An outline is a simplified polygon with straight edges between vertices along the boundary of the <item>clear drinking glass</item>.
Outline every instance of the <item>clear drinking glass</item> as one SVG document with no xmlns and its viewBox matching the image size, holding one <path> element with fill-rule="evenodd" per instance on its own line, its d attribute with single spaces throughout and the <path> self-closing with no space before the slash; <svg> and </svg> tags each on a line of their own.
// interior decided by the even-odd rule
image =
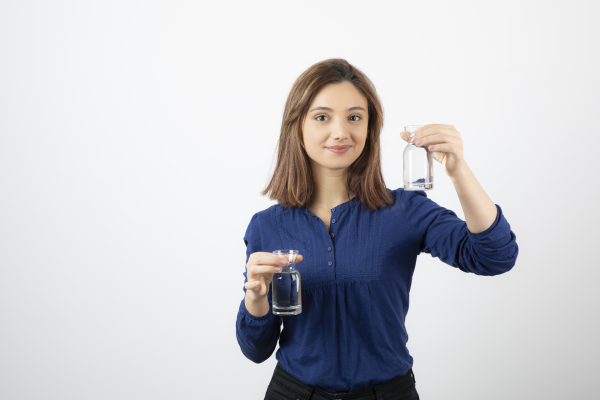
<svg viewBox="0 0 600 400">
<path fill-rule="evenodd" d="M 288 258 L 289 264 L 286 266 L 282 266 L 280 273 L 273 273 L 272 288 L 272 313 L 278 315 L 297 315 L 302 312 L 301 299 L 301 289 L 300 274 L 295 268 L 296 261 L 299 250 L 277 250 L 272 253 Z"/>
<path fill-rule="evenodd" d="M 429 190 L 433 189 L 433 160 L 432 153 L 428 148 L 428 144 L 418 148 L 414 143 L 409 142 L 405 149 L 403 154 L 404 164 L 404 190 Z M 421 127 L 421 125 L 404 126 L 405 131 L 411 134 Z"/>
</svg>

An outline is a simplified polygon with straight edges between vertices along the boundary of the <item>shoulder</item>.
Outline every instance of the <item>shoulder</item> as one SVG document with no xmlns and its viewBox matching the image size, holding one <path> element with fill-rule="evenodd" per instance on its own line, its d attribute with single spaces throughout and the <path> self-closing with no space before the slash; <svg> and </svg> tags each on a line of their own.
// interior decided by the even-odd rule
<svg viewBox="0 0 600 400">
<path fill-rule="evenodd" d="M 270 206 L 253 214 L 250 220 L 250 225 L 254 225 L 258 230 L 262 227 L 266 227 L 268 228 L 274 224 L 277 218 L 277 214 L 281 214 L 286 211 L 284 207 L 277 203 Z"/>
<path fill-rule="evenodd" d="M 274 204 L 262 210 L 255 213 L 252 218 L 255 219 L 255 218 L 260 220 L 261 222 L 271 220 L 275 217 L 276 213 L 280 211 L 283 207 L 278 204 Z"/>
<path fill-rule="evenodd" d="M 392 222 L 408 220 L 414 223 L 419 222 L 424 219 L 435 214 L 435 213 L 444 208 L 428 197 L 426 192 L 421 190 L 416 191 L 406 190 L 403 187 L 393 190 L 388 189 L 395 200 L 383 211 L 390 220 Z"/>
<path fill-rule="evenodd" d="M 427 196 L 426 192 L 421 190 L 417 191 L 407 191 L 401 187 L 394 190 L 388 188 L 387 189 L 394 199 L 394 203 L 390 206 L 406 206 L 411 204 L 420 203 L 424 202 L 431 201 Z"/>
<path fill-rule="evenodd" d="M 253 214 L 250 220 L 246 233 L 246 238 L 254 238 L 264 244 L 269 243 L 273 240 L 278 240 L 281 226 L 285 229 L 286 225 L 290 223 L 290 212 L 294 210 L 282 206 L 278 203 L 270 206 Z"/>
<path fill-rule="evenodd" d="M 251 217 L 246 230 L 244 237 L 245 242 L 260 240 L 261 236 L 262 236 L 261 231 L 265 231 L 265 224 L 268 230 L 268 222 L 272 219 L 271 214 L 275 213 L 274 212 L 274 208 L 278 205 L 274 205 L 262 210 L 254 213 Z"/>
</svg>

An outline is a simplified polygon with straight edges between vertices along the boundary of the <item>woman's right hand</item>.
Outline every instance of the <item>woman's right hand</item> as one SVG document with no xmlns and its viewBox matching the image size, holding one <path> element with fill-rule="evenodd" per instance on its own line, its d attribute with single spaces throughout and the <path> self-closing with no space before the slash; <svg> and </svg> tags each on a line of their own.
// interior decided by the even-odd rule
<svg viewBox="0 0 600 400">
<path fill-rule="evenodd" d="M 269 289 L 269 285 L 273 278 L 273 273 L 280 272 L 275 268 L 280 268 L 289 264 L 287 256 L 279 256 L 272 253 L 262 252 L 256 252 L 251 254 L 246 265 L 247 273 L 247 282 L 244 284 L 248 294 L 249 294 L 255 299 L 259 299 L 267 296 Z M 296 263 L 301 262 L 303 258 L 302 255 L 298 255 L 297 258 Z"/>
</svg>

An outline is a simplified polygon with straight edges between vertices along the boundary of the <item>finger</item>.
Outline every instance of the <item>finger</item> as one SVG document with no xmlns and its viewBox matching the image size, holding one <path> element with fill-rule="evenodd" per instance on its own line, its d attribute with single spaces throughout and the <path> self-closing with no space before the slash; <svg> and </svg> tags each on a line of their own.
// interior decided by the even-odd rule
<svg viewBox="0 0 600 400">
<path fill-rule="evenodd" d="M 302 261 L 303 260 L 303 256 L 302 255 L 298 255 L 297 258 L 296 263 L 298 263 Z"/>
<path fill-rule="evenodd" d="M 416 130 L 415 131 L 415 136 L 422 135 L 424 134 L 422 133 L 429 131 L 430 129 L 434 129 L 440 124 L 428 124 L 422 126 Z"/>
<path fill-rule="evenodd" d="M 440 144 L 445 143 L 451 143 L 458 146 L 461 146 L 461 140 L 457 138 L 446 133 L 436 133 L 429 136 L 422 138 L 418 138 L 413 142 L 418 147 L 422 147 L 428 145 Z"/>
<path fill-rule="evenodd" d="M 408 132 L 404 131 L 403 131 L 399 133 L 401 134 L 400 135 L 403 140 L 407 142 L 409 142 L 409 136 Z"/>
<path fill-rule="evenodd" d="M 453 125 L 439 124 L 426 124 L 428 125 L 424 125 L 417 129 L 416 132 L 422 132 L 429 129 L 444 128 L 455 130 L 455 128 Z"/>
<path fill-rule="evenodd" d="M 444 153 L 459 154 L 460 150 L 460 149 L 455 146 L 454 144 L 448 143 L 444 143 L 440 144 L 436 144 L 435 146 L 430 146 L 427 148 L 431 151 L 440 152 Z"/>
<path fill-rule="evenodd" d="M 281 266 L 265 265 L 251 265 L 248 270 L 248 274 L 249 280 L 254 279 L 257 275 L 266 274 L 271 274 L 276 273 L 281 271 Z"/>
<path fill-rule="evenodd" d="M 245 283 L 244 286 L 247 290 L 260 291 L 261 289 L 260 281 L 258 280 L 252 280 Z"/>
<path fill-rule="evenodd" d="M 265 295 L 269 292 L 270 288 L 269 289 L 269 284 L 266 283 L 262 277 L 260 280 L 256 280 L 250 281 L 245 283 L 245 287 L 247 291 L 249 290 L 253 293 L 254 293 L 258 295 Z"/>
<path fill-rule="evenodd" d="M 412 139 L 415 142 L 420 139 L 437 134 L 441 133 L 453 137 L 460 137 L 460 134 L 455 130 L 453 126 L 449 125 L 433 124 L 435 125 L 426 125 L 416 130 L 415 135 Z"/>
<path fill-rule="evenodd" d="M 268 265 L 278 266 L 285 265 L 289 263 L 287 256 L 279 256 L 272 253 L 262 252 L 257 252 L 252 254 L 253 259 L 251 260 L 253 264 Z M 286 262 L 280 262 L 284 260 Z"/>
</svg>

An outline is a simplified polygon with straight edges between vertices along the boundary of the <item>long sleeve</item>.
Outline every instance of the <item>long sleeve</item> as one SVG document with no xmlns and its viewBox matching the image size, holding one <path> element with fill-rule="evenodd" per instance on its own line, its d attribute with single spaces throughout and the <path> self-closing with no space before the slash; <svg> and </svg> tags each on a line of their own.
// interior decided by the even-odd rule
<svg viewBox="0 0 600 400">
<path fill-rule="evenodd" d="M 267 295 L 270 307 L 269 311 L 265 316 L 257 317 L 249 313 L 245 306 L 245 295 L 246 289 L 244 286 L 244 299 L 241 301 L 237 317 L 236 326 L 236 336 L 242 352 L 247 358 L 256 363 L 260 363 L 268 359 L 273 353 L 280 335 L 280 331 L 282 323 L 282 317 L 272 314 L 272 299 L 271 290 Z M 246 245 L 246 265 L 251 254 L 258 251 L 263 251 L 260 230 L 259 219 L 257 213 L 252 217 L 244 237 L 244 241 Z M 245 278 L 244 284 L 247 282 L 247 272 L 246 268 L 243 274 Z"/>
<path fill-rule="evenodd" d="M 496 219 L 489 228 L 482 232 L 475 234 L 469 231 L 466 222 L 461 219 L 452 211 L 440 206 L 429 198 L 424 191 L 416 191 L 411 193 L 404 192 L 406 207 L 405 213 L 409 224 L 420 237 L 419 252 L 428 253 L 444 262 L 465 272 L 488 276 L 501 274 L 510 270 L 515 265 L 518 254 L 518 247 L 515 236 L 499 205 L 496 204 L 497 212 Z"/>
</svg>

